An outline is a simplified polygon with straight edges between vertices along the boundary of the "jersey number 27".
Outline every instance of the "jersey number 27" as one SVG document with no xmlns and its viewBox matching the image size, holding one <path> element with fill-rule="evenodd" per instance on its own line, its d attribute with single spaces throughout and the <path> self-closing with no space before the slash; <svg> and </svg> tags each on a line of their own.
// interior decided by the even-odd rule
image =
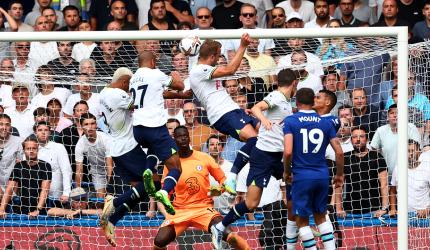
<svg viewBox="0 0 430 250">
<path fill-rule="evenodd" d="M 303 153 L 308 153 L 308 148 L 309 144 L 311 144 L 315 145 L 315 147 L 312 151 L 312 153 L 318 153 L 322 145 L 324 137 L 323 131 L 317 128 L 311 129 L 309 132 L 308 129 L 303 128 L 299 130 L 302 135 L 303 140 L 302 141 L 303 149 Z"/>
<path fill-rule="evenodd" d="M 137 91 L 136 90 L 135 88 L 131 88 L 130 91 L 132 95 L 134 100 L 135 108 L 142 108 L 143 106 L 143 102 L 146 91 L 148 87 L 148 85 L 141 85 L 137 87 Z M 140 98 L 139 106 L 136 102 L 137 92 L 138 91 L 141 91 Z"/>
</svg>

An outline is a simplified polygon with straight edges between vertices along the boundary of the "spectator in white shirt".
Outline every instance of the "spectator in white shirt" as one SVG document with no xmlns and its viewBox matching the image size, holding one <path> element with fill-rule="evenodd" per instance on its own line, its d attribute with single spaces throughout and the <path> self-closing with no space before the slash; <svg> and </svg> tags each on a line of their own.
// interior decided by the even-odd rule
<svg viewBox="0 0 430 250">
<path fill-rule="evenodd" d="M 351 142 L 351 138 L 352 120 L 345 118 L 340 118 L 341 126 L 338 132 L 337 131 L 337 136 L 340 140 L 340 142 L 342 149 L 344 153 L 350 152 L 354 150 L 353 146 Z M 325 153 L 326 159 L 333 161 L 335 161 L 335 153 L 331 145 L 329 145 L 326 150 L 326 155 Z"/>
<path fill-rule="evenodd" d="M 327 0 L 318 0 L 316 1 L 315 2 L 314 9 L 316 16 L 316 18 L 306 23 L 304 27 L 307 28 L 326 28 L 331 18 L 329 14 L 329 6 Z"/>
<path fill-rule="evenodd" d="M 54 74 L 50 68 L 50 67 L 46 65 L 41 65 L 37 71 L 37 82 L 38 80 L 37 86 L 40 92 L 31 100 L 31 104 L 33 108 L 43 107 L 43 108 L 47 107 L 47 102 L 54 98 L 60 101 L 62 106 L 64 106 L 67 100 L 71 93 L 68 89 L 60 87 L 54 87 Z"/>
<path fill-rule="evenodd" d="M 5 187 L 16 162 L 22 160 L 23 155 L 23 151 L 21 145 L 22 140 L 20 137 L 11 135 L 11 120 L 9 116 L 5 114 L 0 114 L 0 148 L 1 146 L 0 155 L 0 200 L 2 196 L 5 188 Z"/>
<path fill-rule="evenodd" d="M 97 194 L 95 195 L 99 198 L 104 198 L 106 194 L 106 187 L 112 177 L 113 163 L 110 153 L 112 140 L 107 134 L 97 131 L 97 124 L 96 117 L 90 113 L 87 113 L 80 116 L 80 123 L 83 129 L 84 135 L 79 140 L 76 146 L 75 151 L 76 172 L 75 179 L 77 187 L 81 186 L 84 163 L 84 156 L 87 157 L 89 164 L 89 172 Z"/>
<path fill-rule="evenodd" d="M 430 218 L 430 162 L 427 157 L 420 158 L 420 143 L 409 138 L 408 147 L 409 164 L 408 167 L 408 212 L 416 212 L 416 216 L 419 218 Z M 390 209 L 389 214 L 394 216 L 397 212 L 396 204 L 397 204 L 396 198 L 398 181 L 399 177 L 398 171 L 398 165 L 394 169 L 391 181 L 390 194 Z"/>
<path fill-rule="evenodd" d="M 34 77 L 39 65 L 37 61 L 29 57 L 30 47 L 30 42 L 15 42 L 13 46 L 15 53 L 16 57 L 13 61 L 15 68 L 14 78 L 18 83 L 25 84 L 29 88 L 31 96 L 35 96 L 38 92 L 38 90 L 34 82 Z"/>
<path fill-rule="evenodd" d="M 75 94 L 70 95 L 63 109 L 63 111 L 66 117 L 71 117 L 73 114 L 73 106 L 82 99 L 88 103 L 90 113 L 94 114 L 96 117 L 100 117 L 99 111 L 99 107 L 100 103 L 99 98 L 99 93 L 92 93 L 93 87 L 90 82 L 92 79 L 91 77 L 85 74 L 82 74 L 77 77 L 78 82 L 75 86 L 75 91 L 80 92 Z"/>
<path fill-rule="evenodd" d="M 90 56 L 92 52 L 97 45 L 95 42 L 91 41 L 84 41 L 75 44 L 72 51 L 72 56 L 76 61 L 81 62 L 81 60 L 90 58 Z M 78 30 L 81 31 L 91 31 L 91 26 L 89 22 L 87 21 L 82 21 L 79 23 Z"/>
<path fill-rule="evenodd" d="M 33 126 L 34 122 L 33 117 L 33 110 L 29 104 L 29 91 L 27 87 L 22 85 L 18 85 L 13 87 L 12 94 L 12 98 L 15 102 L 15 107 L 11 107 L 5 110 L 5 113 L 9 115 L 11 119 L 12 126 L 17 128 L 21 137 L 25 138 L 33 133 Z"/>
<path fill-rule="evenodd" d="M 307 57 L 305 51 L 301 50 L 299 51 L 294 51 L 291 56 L 291 61 L 292 65 L 296 65 L 298 67 L 299 77 L 298 75 L 299 82 L 297 86 L 297 90 L 301 89 L 302 88 L 309 88 L 313 89 L 316 94 L 317 92 L 323 88 L 321 82 L 321 78 L 310 73 L 306 70 L 307 61 Z"/>
<path fill-rule="evenodd" d="M 12 99 L 12 90 L 13 78 L 12 73 L 14 70 L 14 66 L 12 60 L 9 58 L 4 58 L 4 59 L 0 61 L 0 103 L 4 108 L 8 108 L 14 106 L 14 102 Z"/>
<path fill-rule="evenodd" d="M 88 58 L 86 59 L 82 59 L 79 64 L 79 73 L 84 74 L 91 76 L 95 76 L 96 74 L 96 68 L 95 61 L 92 59 Z"/>
<path fill-rule="evenodd" d="M 48 123 L 44 122 L 40 122 L 34 126 L 34 131 L 39 144 L 39 153 L 38 158 L 50 164 L 52 172 L 52 179 L 48 197 L 52 201 L 54 206 L 59 207 L 63 206 L 63 203 L 67 203 L 68 201 L 72 183 L 72 171 L 67 151 L 63 145 L 49 140 L 50 134 L 50 129 Z"/>
<path fill-rule="evenodd" d="M 255 29 L 257 28 L 256 24 L 257 20 L 257 11 L 254 5 L 245 3 L 241 8 L 241 14 L 239 18 L 243 25 L 241 29 Z M 260 53 L 264 53 L 270 55 L 272 50 L 275 46 L 273 39 L 260 39 L 260 44 L 259 42 L 258 50 Z M 235 39 L 225 43 L 228 54 L 228 57 L 231 58 L 234 56 L 235 52 L 239 47 L 240 43 L 240 39 Z"/>
<path fill-rule="evenodd" d="M 302 17 L 303 22 L 309 22 L 309 21 L 314 19 L 315 18 L 314 5 L 313 3 L 307 0 L 286 0 L 277 4 L 276 7 L 282 7 L 285 11 L 286 16 L 287 14 L 287 18 L 293 12 L 298 12 Z"/>
<path fill-rule="evenodd" d="M 57 48 L 57 44 L 55 41 L 45 42 L 41 42 L 33 41 L 31 43 L 29 57 L 31 60 L 35 61 L 37 66 L 44 65 L 50 61 L 60 56 Z M 36 23 L 34 27 L 34 31 L 39 32 L 44 32 L 49 31 L 49 21 L 43 16 L 39 16 L 36 21 Z"/>
</svg>

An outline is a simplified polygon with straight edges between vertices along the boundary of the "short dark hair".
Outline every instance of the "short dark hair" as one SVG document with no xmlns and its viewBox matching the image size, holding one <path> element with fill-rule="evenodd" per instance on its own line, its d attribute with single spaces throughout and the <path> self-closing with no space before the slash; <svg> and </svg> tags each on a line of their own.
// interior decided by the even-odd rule
<svg viewBox="0 0 430 250">
<path fill-rule="evenodd" d="M 41 14 L 46 10 L 52 10 L 57 16 L 55 9 L 51 7 L 47 6 L 49 7 L 43 8 L 43 9 L 41 13 Z"/>
<path fill-rule="evenodd" d="M 164 4 L 164 0 L 151 0 L 150 5 L 150 11 L 152 9 L 154 4 L 159 2 L 163 2 Z"/>
<path fill-rule="evenodd" d="M 81 125 L 83 124 L 84 120 L 89 119 L 94 119 L 97 123 L 97 121 L 96 117 L 92 114 L 88 112 L 89 113 L 85 113 L 80 116 L 79 121 Z"/>
<path fill-rule="evenodd" d="M 34 117 L 44 115 L 50 116 L 50 110 L 46 108 L 40 107 L 37 108 L 33 111 L 33 115 Z"/>
<path fill-rule="evenodd" d="M 291 86 L 292 83 L 296 80 L 297 80 L 297 73 L 294 71 L 290 69 L 282 69 L 278 74 L 278 86 L 284 86 L 286 87 Z"/>
<path fill-rule="evenodd" d="M 0 119 L 5 119 L 9 120 L 9 123 L 11 123 L 11 119 L 9 115 L 2 113 L 4 114 L 0 114 Z"/>
<path fill-rule="evenodd" d="M 296 102 L 304 105 L 313 105 L 314 103 L 315 94 L 313 90 L 310 88 L 302 88 L 298 90 L 296 94 Z"/>
<path fill-rule="evenodd" d="M 77 102 L 76 102 L 73 107 L 73 113 L 74 113 L 77 106 L 81 104 L 86 105 L 88 107 L 89 107 L 87 102 L 85 100 L 81 100 Z"/>
<path fill-rule="evenodd" d="M 56 98 L 54 98 L 50 99 L 47 103 L 47 107 L 55 102 L 57 102 L 57 104 L 58 104 L 62 107 L 61 101 L 60 100 Z"/>
<path fill-rule="evenodd" d="M 345 109 L 350 109 L 352 113 L 352 109 L 354 109 L 349 105 L 345 104 L 338 107 L 338 114 L 339 116 L 339 111 Z"/>
<path fill-rule="evenodd" d="M 351 129 L 351 133 L 356 130 L 361 130 L 365 132 L 366 136 L 366 138 L 368 138 L 369 128 L 367 125 L 360 125 L 356 126 L 353 126 Z"/>
<path fill-rule="evenodd" d="M 180 121 L 178 119 L 174 118 L 169 118 L 166 123 L 170 123 L 175 122 L 179 124 L 180 124 Z"/>
<path fill-rule="evenodd" d="M 396 90 L 398 90 L 398 88 L 397 84 L 395 85 L 394 85 L 391 91 L 392 96 L 394 92 Z"/>
<path fill-rule="evenodd" d="M 208 149 L 209 147 L 209 143 L 211 139 L 218 139 L 218 140 L 223 147 L 224 147 L 223 143 L 220 136 L 216 134 L 211 134 L 206 141 L 206 145 Z"/>
<path fill-rule="evenodd" d="M 189 29 L 193 29 L 193 27 L 191 23 L 189 22 L 183 21 L 185 22 L 179 22 L 177 26 L 177 30 L 182 30 L 183 27 L 188 27 Z"/>
<path fill-rule="evenodd" d="M 391 109 L 397 109 L 397 104 L 393 104 L 389 106 L 388 111 L 389 113 Z"/>
<path fill-rule="evenodd" d="M 173 133 L 175 133 L 179 130 L 182 129 L 186 131 L 187 131 L 188 134 L 188 128 L 183 125 L 180 125 L 174 129 Z"/>
<path fill-rule="evenodd" d="M 16 4 L 20 4 L 23 8 L 23 4 L 21 0 L 13 0 L 9 3 L 8 8 L 8 10 L 11 10 L 12 6 L 12 5 Z"/>
<path fill-rule="evenodd" d="M 36 131 L 38 127 L 44 125 L 42 126 L 47 126 L 49 129 L 49 125 L 48 123 L 44 121 L 41 121 L 39 122 L 35 124 L 34 123 L 33 129 L 34 133 Z"/>
<path fill-rule="evenodd" d="M 74 10 L 77 11 L 77 12 L 79 16 L 79 10 L 76 6 L 72 5 L 68 5 L 64 7 L 62 11 L 63 15 L 65 16 L 66 11 Z"/>
<path fill-rule="evenodd" d="M 335 75 L 337 80 L 341 79 L 340 78 L 340 76 L 336 70 L 331 69 L 327 69 L 325 70 L 324 71 L 324 75 L 322 77 L 322 82 L 326 82 L 324 81 L 326 80 L 328 76 L 333 74 Z"/>
<path fill-rule="evenodd" d="M 26 143 L 31 141 L 32 142 L 34 142 L 38 144 L 38 141 L 36 137 L 34 136 L 28 136 L 22 143 L 22 147 L 24 150 L 25 146 L 25 142 Z"/>
<path fill-rule="evenodd" d="M 337 97 L 335 93 L 326 89 L 323 89 L 319 91 L 319 93 L 323 93 L 324 94 L 329 98 L 330 102 L 330 110 L 332 110 L 335 106 L 337 103 Z"/>
</svg>

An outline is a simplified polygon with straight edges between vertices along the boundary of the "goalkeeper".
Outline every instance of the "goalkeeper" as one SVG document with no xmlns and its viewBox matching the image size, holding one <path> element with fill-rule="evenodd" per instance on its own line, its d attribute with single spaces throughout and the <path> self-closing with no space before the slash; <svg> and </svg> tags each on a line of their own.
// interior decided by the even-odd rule
<svg viewBox="0 0 430 250">
<path fill-rule="evenodd" d="M 175 188 L 175 198 L 173 203 L 176 213 L 175 215 L 167 214 L 165 221 L 161 225 L 157 234 L 154 240 L 154 249 L 166 249 L 167 245 L 173 241 L 189 227 L 195 227 L 208 232 L 211 226 L 214 225 L 222 220 L 222 216 L 214 209 L 213 200 L 209 194 L 220 191 L 218 190 L 211 190 L 210 185 L 209 174 L 213 176 L 221 185 L 226 179 L 222 170 L 212 157 L 205 153 L 190 149 L 190 136 L 187 128 L 183 126 L 179 126 L 174 131 L 174 138 L 177 145 L 182 168 L 182 173 Z M 250 249 L 245 240 L 236 234 L 232 232 L 225 234 L 226 240 L 234 249 Z M 165 168 L 164 177 L 167 172 Z"/>
</svg>

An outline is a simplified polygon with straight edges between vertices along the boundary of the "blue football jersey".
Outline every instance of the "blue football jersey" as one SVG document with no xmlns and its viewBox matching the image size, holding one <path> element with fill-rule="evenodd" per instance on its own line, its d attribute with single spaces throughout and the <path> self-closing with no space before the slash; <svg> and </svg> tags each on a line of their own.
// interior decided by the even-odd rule
<svg viewBox="0 0 430 250">
<path fill-rule="evenodd" d="M 329 177 L 328 168 L 325 157 L 326 148 L 330 142 L 336 135 L 335 127 L 332 124 L 328 119 L 322 119 L 314 110 L 300 111 L 292 115 L 285 118 L 284 123 L 284 134 L 293 134 L 293 146 L 292 169 L 294 180 L 309 179 L 328 179 Z"/>
<path fill-rule="evenodd" d="M 341 126 L 340 122 L 337 116 L 332 115 L 329 113 L 330 114 L 321 115 L 321 118 L 330 121 L 335 128 L 335 131 L 338 132 Z"/>
</svg>

